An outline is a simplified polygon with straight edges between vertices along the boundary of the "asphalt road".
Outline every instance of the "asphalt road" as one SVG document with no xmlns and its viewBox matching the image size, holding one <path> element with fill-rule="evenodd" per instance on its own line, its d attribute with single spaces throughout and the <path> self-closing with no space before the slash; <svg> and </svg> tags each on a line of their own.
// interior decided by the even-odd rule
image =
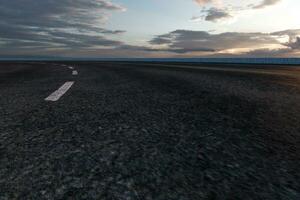
<svg viewBox="0 0 300 200">
<path fill-rule="evenodd" d="M 73 63 L 0 63 L 0 199 L 50 199 L 173 200 L 210 200 L 223 199 L 234 200 L 241 199 L 300 200 L 300 67 L 215 65 L 140 63 Z M 44 100 L 66 82 L 74 82 L 73 86 L 57 101 L 53 102 Z M 78 71 L 78 75 L 74 75 L 73 70 Z"/>
</svg>

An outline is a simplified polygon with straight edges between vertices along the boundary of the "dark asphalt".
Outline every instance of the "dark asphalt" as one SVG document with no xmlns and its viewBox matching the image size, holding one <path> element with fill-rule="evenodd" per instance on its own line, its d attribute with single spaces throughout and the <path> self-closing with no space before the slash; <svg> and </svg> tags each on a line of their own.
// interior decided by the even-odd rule
<svg viewBox="0 0 300 200">
<path fill-rule="evenodd" d="M 199 66 L 192 64 L 174 64 L 124 63 L 85 63 L 64 63 L 70 66 L 74 66 L 79 73 L 77 77 L 72 76 L 71 69 L 52 63 L 0 63 L 0 200 L 9 199 L 61 199 L 156 200 L 217 200 L 221 199 L 234 200 L 266 199 L 271 200 L 300 200 L 300 68 L 294 67 L 262 66 L 202 65 L 203 69 L 192 69 Z M 67 81 L 75 81 L 74 86 L 57 102 L 45 102 L 45 98 Z M 207 67 L 215 68 L 210 71 Z"/>
</svg>

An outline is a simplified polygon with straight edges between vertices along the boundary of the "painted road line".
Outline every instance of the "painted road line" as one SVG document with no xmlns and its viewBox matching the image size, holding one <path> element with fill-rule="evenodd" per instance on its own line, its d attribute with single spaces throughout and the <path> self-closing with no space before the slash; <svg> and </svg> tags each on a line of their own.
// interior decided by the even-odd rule
<svg viewBox="0 0 300 200">
<path fill-rule="evenodd" d="M 59 89 L 54 92 L 44 100 L 47 101 L 57 101 L 71 88 L 74 83 L 73 81 L 69 81 L 71 82 L 67 82 L 60 87 Z"/>
<path fill-rule="evenodd" d="M 78 71 L 74 70 L 73 69 L 72 74 L 73 76 L 77 76 L 78 75 Z"/>
<path fill-rule="evenodd" d="M 69 66 L 69 69 L 73 70 L 74 68 L 75 67 Z"/>
</svg>

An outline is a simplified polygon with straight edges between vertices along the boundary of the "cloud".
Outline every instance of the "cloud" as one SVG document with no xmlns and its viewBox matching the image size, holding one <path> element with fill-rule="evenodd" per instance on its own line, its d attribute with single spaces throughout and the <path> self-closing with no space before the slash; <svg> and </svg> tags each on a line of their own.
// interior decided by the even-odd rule
<svg viewBox="0 0 300 200">
<path fill-rule="evenodd" d="M 272 33 L 273 36 L 284 36 L 288 37 L 288 42 L 282 44 L 292 49 L 295 49 L 300 50 L 300 29 L 295 29 L 293 30 L 287 30 L 275 32 Z"/>
<path fill-rule="evenodd" d="M 256 9 L 262 9 L 266 7 L 274 5 L 278 3 L 283 0 L 261 0 L 261 2 L 257 4 L 251 4 L 247 6 L 234 6 L 230 4 L 226 3 L 226 1 L 220 0 L 193 0 L 195 1 L 201 6 L 205 6 L 209 4 L 211 4 L 209 9 L 204 8 L 201 12 L 202 16 L 198 17 L 192 17 L 191 21 L 198 21 L 202 19 L 206 21 L 215 22 L 219 21 L 223 19 L 228 19 L 232 17 L 236 14 L 244 11 Z"/>
<path fill-rule="evenodd" d="M 249 6 L 254 9 L 260 9 L 270 6 L 274 5 L 280 2 L 282 0 L 261 0 L 260 4 L 254 5 Z M 202 6 L 207 4 L 211 4 L 214 3 L 219 5 L 224 3 L 222 2 L 225 0 L 193 0 L 197 3 Z"/>
<path fill-rule="evenodd" d="M 168 51 L 183 53 L 200 51 L 213 52 L 218 52 L 231 49 L 244 48 L 256 48 L 260 46 L 279 44 L 277 40 L 269 34 L 265 33 L 251 33 L 229 32 L 221 33 L 217 34 L 213 34 L 205 31 L 177 30 L 167 34 L 159 35 L 153 38 L 149 43 L 153 45 L 168 46 Z"/>
<path fill-rule="evenodd" d="M 287 36 L 291 39 L 295 39 L 296 37 L 300 35 L 300 29 L 291 29 L 289 30 L 279 31 L 271 33 L 272 35 L 277 36 Z"/>
<path fill-rule="evenodd" d="M 300 37 L 296 37 L 296 39 L 294 40 L 292 40 L 284 44 L 286 46 L 292 48 L 290 49 L 295 49 L 300 50 Z"/>
<path fill-rule="evenodd" d="M 280 2 L 282 0 L 263 0 L 262 2 L 257 5 L 256 5 L 251 8 L 256 9 L 260 9 L 270 6 L 274 5 Z"/>
<path fill-rule="evenodd" d="M 228 11 L 221 9 L 213 8 L 211 8 L 209 9 L 203 12 L 205 12 L 205 19 L 206 21 L 210 21 L 215 22 L 222 19 L 227 19 L 232 17 L 229 13 Z"/>
<path fill-rule="evenodd" d="M 200 12 L 202 14 L 199 16 L 195 16 L 191 18 L 191 21 L 198 21 L 203 20 L 211 22 L 219 22 L 217 21 L 228 19 L 233 17 L 232 14 L 235 10 L 230 7 L 221 8 L 220 6 L 212 6 L 208 8 L 204 7 Z"/>
<path fill-rule="evenodd" d="M 106 35 L 113 34 L 120 34 L 124 32 L 123 30 L 109 30 L 102 27 L 112 11 L 124 11 L 125 8 L 108 0 L 58 0 L 60 1 L 46 0 L 39 1 L 33 0 L 15 0 L 13 1 L 5 1 L 0 4 L 0 50 L 3 49 L 6 51 L 10 48 L 18 49 L 21 48 L 39 48 L 43 49 L 60 48 L 91 48 L 97 46 L 113 46 L 121 44 L 121 42 L 107 39 Z"/>
<path fill-rule="evenodd" d="M 204 9 L 201 11 L 202 15 L 200 16 L 195 16 L 190 19 L 193 21 L 197 21 L 205 19 L 204 20 L 206 21 L 215 22 L 226 19 L 234 17 L 228 11 L 224 9 L 222 9 L 212 8 L 214 7 L 208 9 Z"/>
<path fill-rule="evenodd" d="M 292 30 L 287 30 L 269 33 L 255 32 L 227 32 L 214 34 L 209 32 L 203 31 L 177 30 L 164 34 L 156 36 L 148 43 L 152 45 L 152 49 L 144 49 L 144 51 L 161 51 L 175 53 L 180 56 L 181 55 L 189 56 L 193 55 L 195 56 L 218 57 L 290 57 L 299 55 L 300 51 L 300 29 L 296 29 Z M 282 42 L 282 37 L 286 38 L 289 42 Z"/>
</svg>

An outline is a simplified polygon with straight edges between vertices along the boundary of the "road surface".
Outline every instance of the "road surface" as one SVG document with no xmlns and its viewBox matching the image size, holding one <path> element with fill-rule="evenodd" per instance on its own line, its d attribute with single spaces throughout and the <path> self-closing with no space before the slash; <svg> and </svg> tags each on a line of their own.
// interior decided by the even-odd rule
<svg viewBox="0 0 300 200">
<path fill-rule="evenodd" d="M 111 62 L 87 63 L 82 62 L 54 63 L 0 63 L 0 199 L 69 199 L 188 200 L 241 199 L 300 200 L 300 68 L 279 66 L 215 65 L 160 63 L 115 63 Z"/>
</svg>

